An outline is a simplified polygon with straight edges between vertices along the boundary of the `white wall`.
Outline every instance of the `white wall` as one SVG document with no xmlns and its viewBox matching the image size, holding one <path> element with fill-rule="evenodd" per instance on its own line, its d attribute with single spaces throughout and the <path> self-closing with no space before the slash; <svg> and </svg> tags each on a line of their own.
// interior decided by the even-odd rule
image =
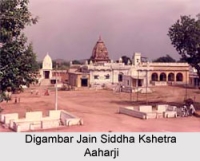
<svg viewBox="0 0 200 161">
<path fill-rule="evenodd" d="M 90 83 L 93 84 L 101 84 L 108 83 L 112 83 L 112 74 L 111 73 L 113 72 L 109 71 L 91 71 L 90 74 Z M 95 79 L 94 77 L 95 75 L 98 76 L 98 79 Z M 104 76 L 109 75 L 109 79 L 105 79 L 107 78 Z"/>
<path fill-rule="evenodd" d="M 132 80 L 131 76 L 125 75 L 123 77 L 122 86 L 127 87 L 132 87 Z"/>
</svg>

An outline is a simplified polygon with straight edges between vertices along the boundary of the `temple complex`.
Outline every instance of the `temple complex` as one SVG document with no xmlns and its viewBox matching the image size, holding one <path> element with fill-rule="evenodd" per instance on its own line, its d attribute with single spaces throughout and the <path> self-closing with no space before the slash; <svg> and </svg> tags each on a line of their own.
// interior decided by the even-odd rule
<svg viewBox="0 0 200 161">
<path fill-rule="evenodd" d="M 122 58 L 115 62 L 109 58 L 108 51 L 105 44 L 100 36 L 92 51 L 91 57 L 87 60 L 86 60 L 84 65 L 77 66 L 75 67 L 71 62 L 69 71 L 63 70 L 53 70 L 53 65 L 51 57 L 47 54 L 44 59 L 42 65 L 42 69 L 40 70 L 39 83 L 42 85 L 48 85 L 55 84 L 57 78 L 58 83 L 64 83 L 67 77 L 68 81 L 68 84 L 73 87 L 92 87 L 97 86 L 101 87 L 103 86 L 107 86 L 111 87 L 116 85 L 121 87 L 125 91 L 129 91 L 133 89 L 137 89 L 140 87 L 160 86 L 173 85 L 193 85 L 198 83 L 196 74 L 191 74 L 190 66 L 186 63 L 176 63 L 178 62 L 170 63 L 162 63 L 143 61 L 141 53 L 134 53 L 132 59 L 127 64 L 123 63 Z"/>
<path fill-rule="evenodd" d="M 189 84 L 189 65 L 186 63 L 159 63 L 144 61 L 142 61 L 142 57 L 141 53 L 134 53 L 132 58 L 132 62 L 128 62 L 126 65 L 122 62 L 122 58 L 115 62 L 109 58 L 108 52 L 106 47 L 104 43 L 100 37 L 93 49 L 92 54 L 89 60 L 85 62 L 85 64 L 74 70 L 72 64 L 68 74 L 69 76 L 69 83 L 71 86 L 80 87 L 105 86 L 110 86 L 117 85 L 122 87 L 126 91 L 130 91 L 131 89 L 135 89 L 139 87 L 148 87 L 153 85 L 157 86 L 164 85 L 184 85 Z"/>
</svg>

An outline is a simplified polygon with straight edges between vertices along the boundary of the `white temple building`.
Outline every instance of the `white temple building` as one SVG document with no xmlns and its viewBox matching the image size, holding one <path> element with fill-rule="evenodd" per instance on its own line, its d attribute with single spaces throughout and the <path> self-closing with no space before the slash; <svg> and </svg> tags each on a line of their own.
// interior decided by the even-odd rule
<svg viewBox="0 0 200 161">
<path fill-rule="evenodd" d="M 128 62 L 126 66 L 123 62 L 121 58 L 116 62 L 114 62 L 109 58 L 107 49 L 104 43 L 100 37 L 93 49 L 92 55 L 88 61 L 83 65 L 78 68 L 74 69 L 72 64 L 69 73 L 69 85 L 76 87 L 81 87 L 104 86 L 120 85 L 125 91 L 129 91 L 132 89 L 136 89 L 139 87 L 148 87 L 154 85 L 158 86 L 163 85 L 173 85 L 171 84 L 179 85 L 183 85 L 189 82 L 189 65 L 186 63 L 158 63 L 154 62 L 142 61 L 141 53 L 134 53 L 131 62 Z"/>
<path fill-rule="evenodd" d="M 122 62 L 122 58 L 119 58 L 118 62 L 114 62 L 109 58 L 107 49 L 104 43 L 100 37 L 93 49 L 91 59 L 90 57 L 89 61 L 86 61 L 84 65 L 80 66 L 80 68 L 76 70 L 72 69 L 73 70 L 69 70 L 69 84 L 76 87 L 81 87 L 104 86 L 108 86 L 117 85 L 124 86 L 124 88 L 129 87 L 136 86 L 137 82 L 140 86 L 144 86 L 147 80 L 150 82 L 150 80 L 146 79 L 147 73 L 147 66 L 141 66 L 141 54 L 139 53 L 135 53 L 133 57 L 132 63 L 130 62 L 126 65 Z M 137 70 L 140 70 L 140 74 L 139 79 L 137 76 Z M 140 81 L 135 81 L 138 80 Z"/>
<path fill-rule="evenodd" d="M 59 70 L 53 69 L 53 63 L 51 58 L 49 54 L 47 53 L 43 60 L 42 65 L 42 67 L 39 72 L 40 73 L 39 76 L 38 81 L 40 85 L 52 85 L 56 83 L 56 79 L 57 79 L 57 83 L 60 84 L 65 83 L 67 75 L 67 70 Z"/>
<path fill-rule="evenodd" d="M 40 78 L 45 79 L 51 79 L 52 77 L 52 71 L 53 67 L 52 60 L 48 53 L 46 53 L 48 54 L 44 57 L 42 65 L 42 70 L 41 68 L 40 73 L 42 77 Z"/>
</svg>

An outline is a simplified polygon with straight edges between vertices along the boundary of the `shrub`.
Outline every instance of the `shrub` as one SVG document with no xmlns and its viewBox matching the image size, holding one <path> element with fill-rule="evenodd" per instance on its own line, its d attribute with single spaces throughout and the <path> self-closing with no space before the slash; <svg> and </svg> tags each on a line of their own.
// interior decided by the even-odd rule
<svg viewBox="0 0 200 161">
<path fill-rule="evenodd" d="M 186 105 L 190 105 L 194 103 L 193 99 L 189 98 L 187 99 L 185 99 L 184 102 Z"/>
</svg>

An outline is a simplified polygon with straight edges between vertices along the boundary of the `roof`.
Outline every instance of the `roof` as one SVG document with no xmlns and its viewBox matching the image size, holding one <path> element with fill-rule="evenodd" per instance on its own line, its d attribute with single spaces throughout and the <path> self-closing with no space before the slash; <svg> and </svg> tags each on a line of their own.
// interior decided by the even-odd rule
<svg viewBox="0 0 200 161">
<path fill-rule="evenodd" d="M 131 78 L 136 79 L 146 79 L 146 76 L 131 76 Z"/>
</svg>

